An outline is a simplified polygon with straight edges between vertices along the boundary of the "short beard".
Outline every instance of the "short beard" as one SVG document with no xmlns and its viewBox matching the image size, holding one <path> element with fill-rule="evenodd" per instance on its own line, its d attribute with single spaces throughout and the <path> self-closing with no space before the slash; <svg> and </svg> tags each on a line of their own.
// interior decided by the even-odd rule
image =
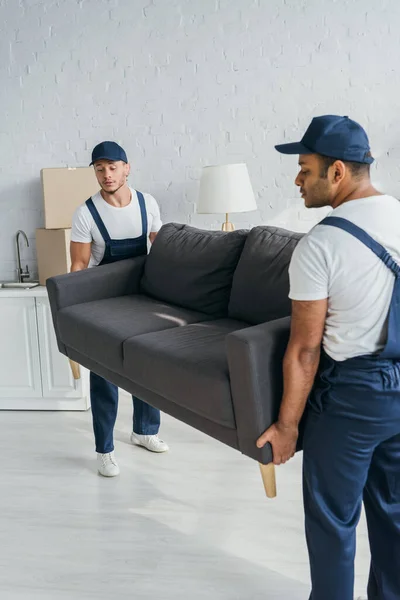
<svg viewBox="0 0 400 600">
<path fill-rule="evenodd" d="M 103 191 L 108 194 L 111 195 L 112 195 L 119 191 L 120 188 L 124 186 L 126 182 L 121 183 L 116 189 L 112 190 L 108 190 L 106 189 L 102 186 Z"/>
<path fill-rule="evenodd" d="M 322 179 L 314 186 L 312 190 L 306 193 L 305 204 L 307 208 L 318 208 L 328 206 L 330 205 L 330 199 L 328 191 L 328 183 L 326 180 Z M 311 200 L 311 203 L 307 204 L 307 200 Z M 313 202 L 311 198 L 316 199 Z"/>
</svg>

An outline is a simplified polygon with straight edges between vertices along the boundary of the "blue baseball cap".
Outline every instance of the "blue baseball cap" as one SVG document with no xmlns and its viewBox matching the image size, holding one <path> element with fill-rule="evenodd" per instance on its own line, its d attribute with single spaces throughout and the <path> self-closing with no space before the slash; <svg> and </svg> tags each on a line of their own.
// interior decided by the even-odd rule
<svg viewBox="0 0 400 600">
<path fill-rule="evenodd" d="M 90 165 L 92 165 L 99 160 L 104 159 L 112 161 L 122 161 L 128 163 L 127 156 L 123 148 L 116 143 L 111 141 L 104 141 L 95 146 L 92 152 L 92 160 Z"/>
<path fill-rule="evenodd" d="M 283 144 L 275 146 L 277 151 L 284 154 L 317 154 L 341 160 L 369 164 L 375 161 L 371 154 L 368 137 L 364 129 L 356 122 L 346 116 L 326 115 L 317 117 L 313 118 L 309 126 L 300 142 Z"/>
</svg>

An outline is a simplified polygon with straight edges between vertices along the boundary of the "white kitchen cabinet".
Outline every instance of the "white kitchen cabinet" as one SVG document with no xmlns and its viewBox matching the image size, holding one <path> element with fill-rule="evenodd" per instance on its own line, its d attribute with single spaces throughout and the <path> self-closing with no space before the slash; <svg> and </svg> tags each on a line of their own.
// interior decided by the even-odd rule
<svg viewBox="0 0 400 600">
<path fill-rule="evenodd" d="M 40 360 L 38 344 L 38 334 L 36 314 L 35 298 L 30 297 L 26 298 L 0 298 L 0 393 L 1 397 L 16 398 L 41 398 L 42 390 L 40 370 Z"/>
<path fill-rule="evenodd" d="M 53 327 L 49 302 L 45 288 L 39 287 L 30 290 L 0 290 L 0 409 L 41 410 L 86 410 L 90 407 L 88 389 L 88 372 L 80 367 L 81 378 L 75 380 L 72 375 L 69 360 L 59 352 Z"/>
</svg>

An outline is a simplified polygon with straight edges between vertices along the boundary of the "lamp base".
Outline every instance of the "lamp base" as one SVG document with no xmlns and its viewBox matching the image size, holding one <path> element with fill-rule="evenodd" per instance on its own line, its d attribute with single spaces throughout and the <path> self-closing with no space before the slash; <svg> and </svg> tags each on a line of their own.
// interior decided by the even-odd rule
<svg viewBox="0 0 400 600">
<path fill-rule="evenodd" d="M 226 219 L 224 223 L 222 225 L 222 231 L 229 232 L 231 232 L 235 230 L 235 225 L 234 227 L 233 223 L 229 222 L 228 217 L 229 216 L 227 212 L 226 215 Z"/>
<path fill-rule="evenodd" d="M 224 222 L 222 225 L 222 231 L 229 232 L 235 231 L 235 227 L 233 223 L 229 222 Z"/>
</svg>

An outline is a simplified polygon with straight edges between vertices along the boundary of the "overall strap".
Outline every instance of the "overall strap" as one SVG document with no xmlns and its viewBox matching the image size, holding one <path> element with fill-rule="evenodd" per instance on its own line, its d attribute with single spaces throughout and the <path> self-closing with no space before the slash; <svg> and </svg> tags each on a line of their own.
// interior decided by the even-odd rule
<svg viewBox="0 0 400 600">
<path fill-rule="evenodd" d="M 99 214 L 97 209 L 94 204 L 92 198 L 89 198 L 86 202 L 86 204 L 105 242 L 109 242 L 111 239 L 107 230 Z"/>
<path fill-rule="evenodd" d="M 145 201 L 144 197 L 142 193 L 138 191 L 136 191 L 139 203 L 140 210 L 141 214 L 142 226 L 142 236 L 147 236 L 148 226 L 147 212 L 146 209 Z"/>
<path fill-rule="evenodd" d="M 397 278 L 400 274 L 400 267 L 385 248 L 375 240 L 366 232 L 364 230 L 348 220 L 340 217 L 336 217 L 327 217 L 318 224 L 323 225 L 327 225 L 336 227 L 345 231 L 352 235 L 365 245 L 391 270 Z"/>
</svg>

